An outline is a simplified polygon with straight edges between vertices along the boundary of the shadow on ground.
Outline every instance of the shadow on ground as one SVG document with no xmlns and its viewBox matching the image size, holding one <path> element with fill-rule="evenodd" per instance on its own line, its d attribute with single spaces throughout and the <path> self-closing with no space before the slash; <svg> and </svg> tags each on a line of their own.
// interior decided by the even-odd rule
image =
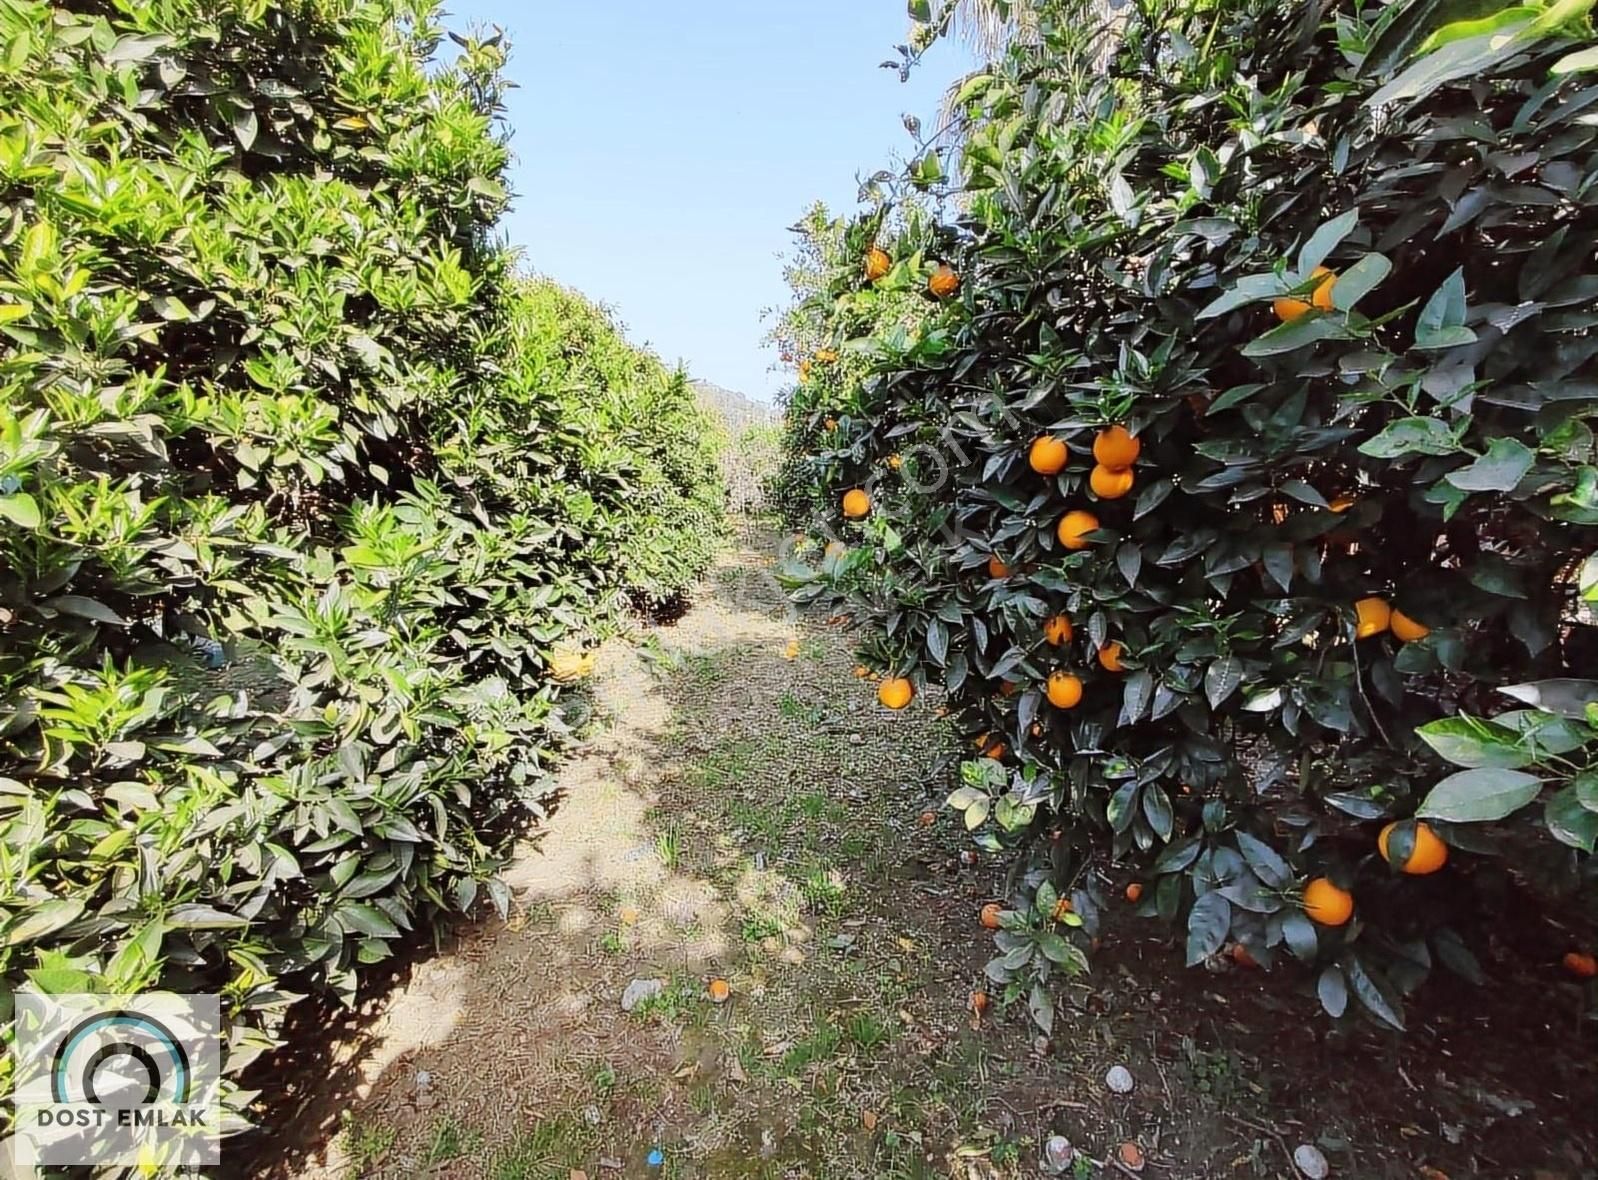
<svg viewBox="0 0 1598 1180">
<path fill-rule="evenodd" d="M 557 1180 L 666 1176 L 851 1178 L 1036 1176 L 1040 1142 L 1060 1132 L 1099 1162 L 1135 1140 L 1160 1178 L 1292 1176 L 1291 1149 L 1316 1142 L 1342 1177 L 1580 1176 L 1592 1165 L 1598 1095 L 1574 992 L 1561 991 L 1492 1052 L 1503 996 L 1395 1039 L 1364 1029 L 1329 1037 L 1312 997 L 1262 973 L 1185 971 L 1162 933 L 1122 912 L 1110 918 L 1092 976 L 1069 989 L 1053 1043 L 1038 1044 L 1021 1005 L 1002 1002 L 980 1022 L 965 1010 L 988 950 L 972 919 L 1000 885 L 1002 860 L 961 861 L 965 840 L 950 821 L 917 822 L 950 787 L 938 766 L 948 742 L 927 699 L 898 716 L 876 709 L 839 634 L 790 616 L 771 577 L 772 538 L 748 530 L 681 619 L 605 647 L 593 686 L 600 726 L 559 775 L 563 804 L 506 875 L 516 897 L 511 918 L 465 928 L 450 947 L 409 967 L 370 1011 L 338 1031 L 342 1044 L 292 1121 L 273 1129 L 257 1174 L 284 1177 L 438 1177 Z M 1131 1095 L 1111 1095 L 1102 1079 L 1118 1063 L 1137 1079 Z M 620 999 L 635 981 L 659 990 L 625 1014 Z M 732 998 L 718 1006 L 707 993 L 711 980 L 727 980 Z M 1081 1176 L 1123 1174 L 1084 1156 Z"/>
</svg>

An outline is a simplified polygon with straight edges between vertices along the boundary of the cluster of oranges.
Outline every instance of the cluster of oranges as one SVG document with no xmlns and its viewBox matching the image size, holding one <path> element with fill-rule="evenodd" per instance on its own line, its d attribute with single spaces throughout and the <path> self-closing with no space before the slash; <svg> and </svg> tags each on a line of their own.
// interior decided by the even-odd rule
<svg viewBox="0 0 1598 1180">
<path fill-rule="evenodd" d="M 1351 893 L 1326 877 L 1316 877 L 1306 884 L 1302 896 L 1305 913 L 1312 921 L 1325 926 L 1341 926 L 1348 923 L 1354 913 L 1354 899 Z M 1399 871 L 1408 875 L 1429 875 L 1442 869 L 1447 862 L 1449 854 L 1448 847 L 1426 822 L 1416 822 L 1413 831 L 1413 845 Z M 1384 860 L 1388 860 L 1389 842 L 1399 823 L 1393 822 L 1381 829 L 1377 840 L 1378 850 Z"/>
<path fill-rule="evenodd" d="M 1141 442 L 1118 423 L 1101 430 L 1092 446 L 1095 465 L 1089 474 L 1089 486 L 1097 497 L 1104 500 L 1121 499 L 1132 490 L 1135 482 L 1134 466 L 1141 452 Z M 1030 466 L 1038 474 L 1052 476 L 1059 474 L 1067 465 L 1070 454 L 1064 441 L 1045 434 L 1031 444 L 1028 456 Z M 1063 521 L 1060 540 L 1069 548 L 1083 547 L 1066 540 Z M 1088 513 L 1072 513 L 1071 516 L 1092 518 Z M 1078 531 L 1076 536 L 1093 531 L 1089 528 Z"/>
<path fill-rule="evenodd" d="M 1310 275 L 1316 284 L 1308 301 L 1290 297 L 1277 298 L 1273 304 L 1273 310 L 1278 319 L 1285 323 L 1294 321 L 1314 310 L 1329 312 L 1334 309 L 1333 292 L 1336 281 L 1336 274 L 1325 266 L 1316 266 Z"/>
<path fill-rule="evenodd" d="M 1141 452 L 1141 442 L 1121 425 L 1113 425 L 1099 433 L 1093 447 L 1095 465 L 1090 474 L 1089 485 L 1095 495 L 1104 500 L 1114 500 L 1124 497 L 1132 490 L 1135 480 L 1133 467 Z"/>
<path fill-rule="evenodd" d="M 958 272 L 947 263 L 938 263 L 927 281 L 927 289 L 930 294 L 940 300 L 949 298 L 958 292 L 961 282 Z M 879 246 L 872 246 L 863 258 L 863 273 L 868 283 L 875 283 L 886 277 L 893 268 L 893 258 Z"/>
<path fill-rule="evenodd" d="M 1362 639 L 1369 638 L 1389 631 L 1402 642 L 1413 642 L 1426 637 L 1431 629 L 1394 608 L 1384 599 L 1376 595 L 1361 599 L 1355 603 L 1356 617 L 1356 637 Z"/>
</svg>

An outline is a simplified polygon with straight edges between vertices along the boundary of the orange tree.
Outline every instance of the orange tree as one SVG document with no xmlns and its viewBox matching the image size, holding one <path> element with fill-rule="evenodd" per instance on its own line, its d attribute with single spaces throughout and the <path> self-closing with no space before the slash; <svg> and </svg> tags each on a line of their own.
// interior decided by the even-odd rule
<svg viewBox="0 0 1598 1180">
<path fill-rule="evenodd" d="M 1479 977 L 1470 947 L 1523 883 L 1592 906 L 1598 790 L 1543 761 L 1552 746 L 1584 748 L 1595 642 L 1579 603 L 1575 569 L 1598 544 L 1592 357 L 1598 350 L 1598 226 L 1590 186 L 1593 41 L 1585 4 L 1518 7 L 1461 25 L 1438 3 L 1281 5 L 1222 0 L 1209 5 L 1134 5 L 1106 36 L 1074 4 L 1040 4 L 1039 36 L 966 82 L 957 100 L 960 142 L 926 141 L 901 187 L 958 190 L 959 216 L 925 231 L 887 280 L 919 294 L 929 315 L 921 330 L 846 344 L 868 357 L 851 449 L 814 464 L 819 530 L 848 540 L 820 562 L 785 567 L 797 597 L 850 615 L 867 634 L 862 653 L 883 672 L 941 685 L 976 757 L 950 799 L 985 848 L 1021 850 L 989 973 L 1049 1024 L 1048 976 L 1079 969 L 1104 900 L 1087 869 L 1108 859 L 1134 866 L 1136 908 L 1182 925 L 1189 965 L 1239 947 L 1265 967 L 1298 959 L 1333 1017 L 1357 1011 L 1402 1028 L 1404 999 L 1436 963 Z M 835 288 L 866 288 L 859 253 L 832 272 Z M 1502 712 L 1501 685 L 1559 706 Z M 857 486 L 870 494 L 870 514 L 846 521 L 841 496 Z"/>
<path fill-rule="evenodd" d="M 783 397 L 783 460 L 767 485 L 768 500 L 787 524 L 801 528 L 816 517 L 824 491 L 836 478 L 865 464 L 874 435 L 861 383 L 874 367 L 883 340 L 913 340 L 926 316 L 926 305 L 916 296 L 911 279 L 921 261 L 912 244 L 928 235 L 925 215 L 912 204 L 890 219 L 886 211 L 852 222 L 832 216 L 818 203 L 793 227 L 797 245 L 784 272 L 795 301 L 778 315 L 769 335 L 784 363 L 793 365 L 798 379 Z"/>
</svg>

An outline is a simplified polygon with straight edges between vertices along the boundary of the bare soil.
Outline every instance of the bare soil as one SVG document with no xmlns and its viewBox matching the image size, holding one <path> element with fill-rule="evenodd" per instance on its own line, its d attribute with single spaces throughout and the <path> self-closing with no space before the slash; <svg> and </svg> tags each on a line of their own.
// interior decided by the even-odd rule
<svg viewBox="0 0 1598 1180">
<path fill-rule="evenodd" d="M 464 927 L 449 947 L 411 962 L 361 1010 L 315 1032 L 319 1050 L 275 1065 L 293 1102 L 238 1151 L 241 1176 L 522 1180 L 647 1177 L 1035 1177 L 1047 1136 L 1063 1133 L 1083 1153 L 1077 1176 L 1131 1175 L 1110 1158 L 1123 1141 L 1140 1144 L 1148 1174 L 1166 1179 L 1294 1177 L 1293 1148 L 1316 1143 L 1339 1178 L 1576 1178 L 1598 1176 L 1598 1045 L 1587 992 L 1536 963 L 1496 962 L 1488 989 L 1429 983 L 1404 1037 L 1361 1025 L 1334 1031 L 1293 972 L 1185 970 L 1168 932 L 1121 909 L 1111 916 L 1091 974 L 1070 986 L 1052 1043 L 1039 1043 L 1021 1004 L 975 1016 L 967 1008 L 990 948 L 974 918 L 1004 877 L 999 859 L 961 860 L 967 841 L 942 804 L 950 739 L 925 697 L 898 716 L 877 708 L 869 685 L 852 678 L 847 636 L 791 615 L 771 575 L 773 538 L 749 526 L 682 617 L 606 645 L 591 687 L 596 719 L 590 738 L 563 767 L 559 808 L 509 868 L 513 915 Z M 661 993 L 625 1014 L 619 999 L 633 980 L 661 980 Z M 1136 1088 L 1118 1097 L 1103 1082 L 1113 1064 L 1130 1069 Z M 730 1000 L 711 1002 L 711 981 L 728 981 Z M 1107 866 L 1105 891 L 1117 896 L 1124 878 Z"/>
</svg>

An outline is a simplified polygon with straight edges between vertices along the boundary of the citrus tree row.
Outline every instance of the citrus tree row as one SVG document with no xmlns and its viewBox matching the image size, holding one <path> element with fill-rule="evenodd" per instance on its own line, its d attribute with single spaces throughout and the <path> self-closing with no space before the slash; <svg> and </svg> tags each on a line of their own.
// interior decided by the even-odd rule
<svg viewBox="0 0 1598 1180">
<path fill-rule="evenodd" d="M 1522 925 L 1529 952 L 1579 975 L 1589 961 L 1598 818 L 1591 606 L 1598 517 L 1597 390 L 1582 376 L 1598 348 L 1598 229 L 1585 188 L 1591 30 L 1583 7 L 1515 8 L 1491 36 L 1443 22 L 1432 5 L 1336 5 L 1287 20 L 1266 3 L 1228 0 L 1195 16 L 1130 12 L 1109 44 L 1068 5 L 1041 5 L 1040 41 L 1017 46 L 960 90 L 960 149 L 930 144 L 872 213 L 838 230 L 792 313 L 806 343 L 847 366 L 813 364 L 789 403 L 790 466 L 810 481 L 810 536 L 784 568 L 796 596 L 856 625 L 884 708 L 912 708 L 922 686 L 939 684 L 973 752 L 949 801 L 984 848 L 1019 852 L 989 974 L 1046 1025 L 1051 975 L 1081 969 L 1106 899 L 1094 870 L 1121 865 L 1137 910 L 1180 925 L 1190 965 L 1224 953 L 1247 965 L 1303 964 L 1324 1008 L 1403 1026 L 1403 1000 L 1437 964 L 1480 981 L 1482 934 L 1525 895 L 1583 929 L 1574 946 L 1552 926 Z"/>
<path fill-rule="evenodd" d="M 695 580 L 715 543 L 723 506 L 712 433 L 684 379 L 625 341 L 607 314 L 566 290 L 517 276 L 495 230 L 506 204 L 500 37 L 464 38 L 439 61 L 443 31 L 432 2 L 68 4 L 21 0 L 0 11 L 0 568 L 0 985 L 53 992 L 217 991 L 225 1013 L 231 1131 L 245 1124 L 238 1073 L 271 1046 L 291 1001 L 315 989 L 353 1002 L 361 975 L 445 915 L 510 903 L 498 870 L 516 832 L 539 812 L 550 762 L 568 734 L 557 687 L 592 664 L 584 649 L 630 599 L 669 599 Z M 0 1098 L 14 1085 L 8 1056 L 0 1061 Z M 0 1041 L 13 1035 L 10 1004 L 0 1014 Z"/>
</svg>

